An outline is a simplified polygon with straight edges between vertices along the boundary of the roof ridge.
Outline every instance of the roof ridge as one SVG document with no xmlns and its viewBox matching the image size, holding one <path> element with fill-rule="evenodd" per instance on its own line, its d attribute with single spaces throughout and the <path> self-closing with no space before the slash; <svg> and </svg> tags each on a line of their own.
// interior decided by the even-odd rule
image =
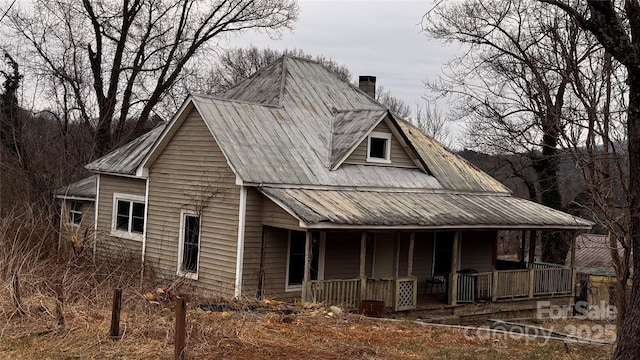
<svg viewBox="0 0 640 360">
<path fill-rule="evenodd" d="M 282 108 L 282 105 L 274 105 L 257 102 L 243 100 L 232 98 L 224 98 L 219 96 L 206 94 L 189 94 L 193 98 L 197 97 L 205 99 L 226 102 L 238 103 L 243 104 L 257 106 L 269 108 L 273 108 L 277 109 Z"/>
</svg>

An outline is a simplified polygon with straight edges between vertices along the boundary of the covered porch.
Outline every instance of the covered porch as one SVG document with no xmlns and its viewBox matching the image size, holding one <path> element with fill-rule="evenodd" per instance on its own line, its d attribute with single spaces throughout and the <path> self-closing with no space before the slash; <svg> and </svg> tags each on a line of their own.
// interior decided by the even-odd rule
<svg viewBox="0 0 640 360">
<path fill-rule="evenodd" d="M 446 305 L 479 302 L 493 302 L 572 296 L 575 275 L 571 266 L 535 263 L 535 232 L 540 230 L 573 231 L 591 229 L 591 222 L 541 205 L 504 194 L 482 194 L 416 191 L 375 191 L 355 189 L 302 189 L 263 187 L 259 189 L 273 204 L 269 209 L 269 218 L 283 210 L 282 218 L 289 218 L 288 229 L 266 231 L 266 243 L 280 243 L 278 248 L 264 251 L 267 266 L 263 290 L 275 289 L 284 282 L 285 297 L 300 297 L 304 301 L 346 305 L 357 308 L 363 300 L 380 301 L 391 311 L 416 310 L 421 296 L 431 296 Z M 497 232 L 504 230 L 520 232 L 519 261 L 497 261 Z M 277 255 L 287 251 L 286 269 L 279 268 Z M 263 213 L 263 225 L 281 227 L 282 221 L 266 221 Z"/>
<path fill-rule="evenodd" d="M 380 301 L 391 311 L 413 310 L 424 305 L 452 305 L 479 302 L 495 302 L 572 296 L 575 288 L 575 272 L 572 265 L 563 265 L 534 262 L 535 242 L 535 231 L 522 231 L 522 258 L 518 261 L 497 260 L 497 231 L 457 230 L 453 231 L 388 232 L 374 231 L 359 233 L 359 257 L 354 259 L 353 242 L 356 233 L 346 233 L 328 232 L 323 234 L 326 249 L 323 275 L 321 279 L 312 279 L 313 267 L 313 250 L 306 247 L 304 277 L 301 296 L 303 301 L 333 304 L 357 308 L 363 300 Z M 345 277 L 348 273 L 344 264 L 342 272 L 338 268 L 346 261 L 352 261 L 351 270 L 357 264 L 358 276 Z M 313 232 L 308 231 L 306 245 L 312 247 Z M 350 260 L 337 260 L 338 254 L 349 256 Z M 342 244 L 342 253 L 337 247 Z"/>
</svg>

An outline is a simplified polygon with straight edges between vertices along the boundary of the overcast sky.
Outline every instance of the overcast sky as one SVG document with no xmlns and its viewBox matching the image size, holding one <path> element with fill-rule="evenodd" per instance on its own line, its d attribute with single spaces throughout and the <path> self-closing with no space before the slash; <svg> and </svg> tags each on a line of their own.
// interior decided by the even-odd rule
<svg viewBox="0 0 640 360">
<path fill-rule="evenodd" d="M 457 50 L 456 46 L 445 46 L 436 41 L 427 39 L 421 31 L 422 17 L 431 6 L 432 1 L 321 1 L 299 0 L 300 15 L 293 32 L 284 32 L 281 39 L 274 40 L 265 34 L 248 33 L 232 39 L 230 46 L 244 47 L 254 45 L 260 48 L 284 49 L 299 48 L 305 52 L 314 55 L 321 54 L 334 60 L 339 64 L 346 65 L 356 80 L 359 75 L 370 75 L 377 76 L 377 84 L 389 89 L 393 95 L 401 98 L 413 108 L 425 93 L 424 80 L 436 78 L 444 63 L 453 57 Z"/>
</svg>

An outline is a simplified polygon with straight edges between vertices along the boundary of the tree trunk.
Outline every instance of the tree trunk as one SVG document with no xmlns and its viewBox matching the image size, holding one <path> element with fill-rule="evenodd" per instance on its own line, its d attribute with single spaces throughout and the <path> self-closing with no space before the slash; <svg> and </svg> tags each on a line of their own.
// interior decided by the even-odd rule
<svg viewBox="0 0 640 360">
<path fill-rule="evenodd" d="M 629 91 L 629 99 L 627 128 L 628 134 L 629 168 L 630 184 L 628 193 L 630 218 L 630 228 L 633 262 L 633 269 L 640 269 L 640 69 L 629 69 L 628 79 Z M 625 313 L 622 327 L 617 330 L 623 333 L 619 335 L 619 341 L 613 359 L 634 359 L 640 357 L 640 276 L 633 276 L 633 282 L 630 301 Z"/>
<path fill-rule="evenodd" d="M 557 146 L 558 141 L 555 128 L 556 121 L 552 119 L 546 121 L 542 147 L 542 155 L 533 159 L 533 166 L 537 174 L 540 188 L 540 203 L 553 209 L 562 210 L 562 198 L 559 185 L 559 164 Z M 543 262 L 556 263 L 564 263 L 567 254 L 570 248 L 570 242 L 561 232 L 555 231 L 541 231 L 541 242 L 542 250 L 541 259 Z"/>
</svg>

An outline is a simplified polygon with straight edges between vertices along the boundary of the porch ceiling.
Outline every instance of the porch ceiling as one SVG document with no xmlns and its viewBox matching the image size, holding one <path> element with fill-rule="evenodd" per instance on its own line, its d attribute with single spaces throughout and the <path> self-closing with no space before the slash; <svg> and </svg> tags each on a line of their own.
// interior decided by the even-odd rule
<svg viewBox="0 0 640 360">
<path fill-rule="evenodd" d="M 362 227 L 395 228 L 493 228 L 506 229 L 510 228 L 551 229 L 590 229 L 593 223 L 584 219 L 526 200 L 504 194 L 481 194 L 434 192 L 345 189 L 315 189 L 272 187 L 260 187 L 260 191 L 289 212 L 296 215 L 308 228 L 358 228 Z"/>
</svg>

